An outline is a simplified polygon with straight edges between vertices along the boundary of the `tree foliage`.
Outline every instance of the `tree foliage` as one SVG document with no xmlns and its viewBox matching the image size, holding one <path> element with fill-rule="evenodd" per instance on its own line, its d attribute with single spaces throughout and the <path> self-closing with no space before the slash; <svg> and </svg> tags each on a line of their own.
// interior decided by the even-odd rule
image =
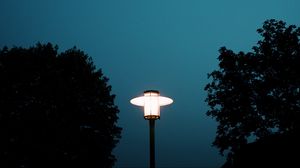
<svg viewBox="0 0 300 168">
<path fill-rule="evenodd" d="M 118 108 L 114 103 L 115 95 L 111 95 L 111 86 L 108 85 L 108 78 L 104 76 L 100 70 L 96 70 L 90 57 L 83 52 L 75 48 L 70 49 L 62 53 L 58 53 L 58 47 L 49 43 L 45 45 L 39 44 L 30 48 L 26 48 L 14 47 L 10 49 L 5 47 L 0 52 L 0 163 L 0 167 L 23 167 L 27 168 L 38 167 L 112 167 L 116 159 L 112 153 L 112 149 L 114 148 L 120 137 L 121 128 L 116 125 L 117 120 Z"/>
<path fill-rule="evenodd" d="M 285 22 L 272 19 L 264 22 L 263 27 L 256 31 L 262 36 L 262 40 L 258 41 L 257 46 L 252 47 L 254 51 L 246 53 L 242 52 L 236 53 L 224 47 L 220 48 L 219 63 L 219 68 L 208 75 L 212 80 L 205 88 L 208 94 L 206 101 L 210 107 L 206 115 L 214 117 L 219 124 L 217 128 L 217 136 L 212 144 L 220 149 L 221 154 L 228 150 L 228 157 L 232 156 L 241 146 L 250 142 L 250 139 L 258 140 L 274 134 L 294 134 L 299 133 L 300 107 L 300 45 L 299 41 L 300 33 L 300 29 L 293 25 L 287 26 Z"/>
</svg>

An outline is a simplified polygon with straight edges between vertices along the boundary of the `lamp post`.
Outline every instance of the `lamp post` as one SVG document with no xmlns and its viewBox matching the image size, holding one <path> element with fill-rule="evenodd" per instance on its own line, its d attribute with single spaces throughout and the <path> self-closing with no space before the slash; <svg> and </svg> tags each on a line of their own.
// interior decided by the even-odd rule
<svg viewBox="0 0 300 168">
<path fill-rule="evenodd" d="M 155 125 L 155 121 L 156 119 L 160 119 L 160 106 L 164 106 L 173 103 L 173 100 L 167 97 L 160 96 L 160 95 L 159 91 L 155 90 L 146 90 L 148 91 L 144 91 L 144 95 L 139 97 L 134 98 L 130 100 L 130 103 L 137 106 L 143 106 L 144 108 L 144 119 L 149 120 L 150 134 L 150 168 L 155 168 L 155 141 L 154 137 L 155 133 L 154 131 Z"/>
</svg>

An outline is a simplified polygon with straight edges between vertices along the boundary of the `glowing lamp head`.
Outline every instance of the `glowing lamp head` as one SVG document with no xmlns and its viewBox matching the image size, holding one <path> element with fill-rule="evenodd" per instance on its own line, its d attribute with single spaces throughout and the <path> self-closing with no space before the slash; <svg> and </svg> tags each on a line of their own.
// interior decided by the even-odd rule
<svg viewBox="0 0 300 168">
<path fill-rule="evenodd" d="M 171 104 L 173 101 L 173 100 L 167 97 L 160 96 L 159 91 L 153 90 L 148 90 L 144 92 L 144 96 L 137 97 L 130 100 L 130 103 L 137 106 L 143 106 L 144 108 L 144 118 L 148 120 L 155 120 L 160 118 L 160 106 L 163 106 Z"/>
</svg>

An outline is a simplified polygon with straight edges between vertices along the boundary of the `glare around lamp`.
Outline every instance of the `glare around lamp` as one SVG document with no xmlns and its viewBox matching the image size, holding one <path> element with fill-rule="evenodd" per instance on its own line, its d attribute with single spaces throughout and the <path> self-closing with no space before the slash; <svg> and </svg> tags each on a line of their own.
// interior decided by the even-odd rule
<svg viewBox="0 0 300 168">
<path fill-rule="evenodd" d="M 160 95 L 159 91 L 153 90 L 148 90 L 144 92 L 144 96 L 137 97 L 130 100 L 130 103 L 137 106 L 143 106 L 144 108 L 144 118 L 148 120 L 155 120 L 160 118 L 160 106 L 163 106 L 171 104 L 174 101 L 170 98 L 161 96 Z"/>
</svg>

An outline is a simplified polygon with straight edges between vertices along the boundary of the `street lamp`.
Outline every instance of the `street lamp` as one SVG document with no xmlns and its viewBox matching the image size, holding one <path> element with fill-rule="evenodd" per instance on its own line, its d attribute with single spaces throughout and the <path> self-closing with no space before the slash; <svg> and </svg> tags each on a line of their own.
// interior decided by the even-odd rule
<svg viewBox="0 0 300 168">
<path fill-rule="evenodd" d="M 144 91 L 144 96 L 137 97 L 130 100 L 130 103 L 137 106 L 143 106 L 144 108 L 144 119 L 149 120 L 150 132 L 150 168 L 155 168 L 155 142 L 154 135 L 155 121 L 156 119 L 160 119 L 160 106 L 164 106 L 173 103 L 173 100 L 167 97 L 160 96 L 159 91 L 155 90 L 146 90 L 148 91 Z"/>
</svg>

